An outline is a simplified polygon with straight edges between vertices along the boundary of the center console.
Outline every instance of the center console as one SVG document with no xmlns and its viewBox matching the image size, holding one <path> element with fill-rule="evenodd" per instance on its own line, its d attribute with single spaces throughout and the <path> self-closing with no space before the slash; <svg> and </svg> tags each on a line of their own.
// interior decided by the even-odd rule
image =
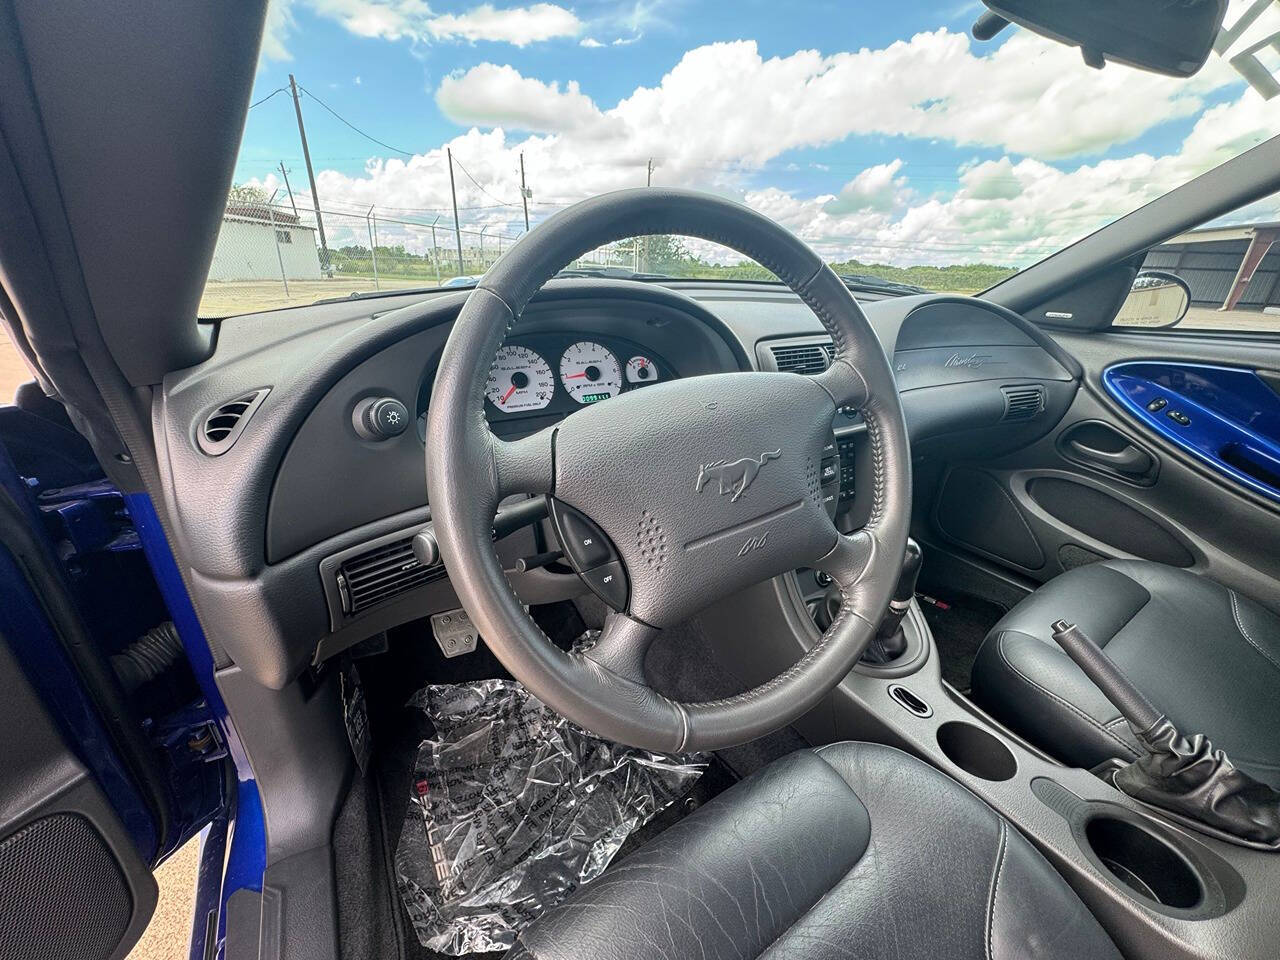
<svg viewBox="0 0 1280 960">
<path fill-rule="evenodd" d="M 911 654 L 884 665 L 859 663 L 821 705 L 795 725 L 814 744 L 853 739 L 889 743 L 925 759 L 973 791 L 1019 828 L 1074 887 L 1126 956 L 1144 958 L 1275 957 L 1280 939 L 1280 854 L 1230 844 L 1188 828 L 1123 793 L 1091 771 L 1063 766 L 998 723 L 942 680 L 935 641 L 914 599 L 901 623 Z M 703 618 L 704 629 L 724 663 L 737 665 L 744 685 L 756 684 L 786 668 L 820 639 L 811 613 L 827 592 L 816 572 L 802 569 L 720 603 Z M 748 647 L 739 639 L 747 631 L 756 640 Z"/>
</svg>

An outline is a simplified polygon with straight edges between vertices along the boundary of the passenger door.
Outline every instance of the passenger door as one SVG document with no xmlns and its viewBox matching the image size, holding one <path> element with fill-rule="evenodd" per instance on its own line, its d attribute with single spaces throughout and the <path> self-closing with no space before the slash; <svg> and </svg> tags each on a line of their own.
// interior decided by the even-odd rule
<svg viewBox="0 0 1280 960">
<path fill-rule="evenodd" d="M 1107 557 L 1138 557 L 1203 573 L 1274 608 L 1280 603 L 1280 312 L 1280 229 L 1247 221 L 1241 225 L 1192 231 L 1151 248 L 1142 260 L 1139 276 L 1154 271 L 1171 274 L 1188 289 L 1188 312 L 1178 321 L 1144 312 L 1159 297 L 1171 296 L 1168 282 L 1140 281 L 1142 297 L 1127 301 L 1111 326 L 1094 330 L 1062 328 L 1063 303 L 1099 302 L 1083 288 L 1105 283 L 1098 277 L 1027 314 L 1080 362 L 1084 372 L 1080 390 L 1058 427 L 1032 446 L 992 461 L 949 463 L 940 479 L 930 524 L 943 541 L 991 561 L 1031 586 L 1071 568 Z M 966 537 L 956 537 L 948 517 L 961 510 L 993 518 Z M 1132 278 L 1136 262 L 1117 269 Z"/>
</svg>

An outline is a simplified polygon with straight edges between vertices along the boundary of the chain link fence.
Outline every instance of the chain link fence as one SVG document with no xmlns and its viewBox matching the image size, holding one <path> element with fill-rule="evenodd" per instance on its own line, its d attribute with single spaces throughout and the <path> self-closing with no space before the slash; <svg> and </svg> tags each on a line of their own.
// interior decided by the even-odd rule
<svg viewBox="0 0 1280 960">
<path fill-rule="evenodd" d="M 199 310 L 205 318 L 304 304 L 360 292 L 468 284 L 482 275 L 519 237 L 510 224 L 463 224 L 456 230 L 451 218 L 431 217 L 416 219 L 378 214 L 376 206 L 362 214 L 322 205 L 318 219 L 313 208 L 293 204 L 228 202 Z M 633 240 L 595 250 L 571 266 L 581 269 L 608 267 L 635 269 L 640 246 Z"/>
</svg>

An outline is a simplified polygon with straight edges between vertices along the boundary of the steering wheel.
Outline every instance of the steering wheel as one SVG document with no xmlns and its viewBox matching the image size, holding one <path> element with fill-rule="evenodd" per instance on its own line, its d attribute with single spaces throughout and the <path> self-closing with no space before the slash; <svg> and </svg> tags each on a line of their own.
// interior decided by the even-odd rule
<svg viewBox="0 0 1280 960">
<path fill-rule="evenodd" d="M 812 709 L 855 665 L 887 608 L 904 555 L 910 512 L 910 459 L 904 419 L 889 362 L 867 319 L 842 281 L 800 240 L 767 218 L 737 203 L 692 191 L 643 187 L 604 195 L 565 208 L 522 238 L 489 270 L 463 306 L 446 343 L 431 397 L 427 428 L 427 475 L 434 530 L 446 568 L 466 610 L 500 662 L 542 702 L 598 736 L 637 747 L 672 753 L 737 745 L 778 729 Z M 484 411 L 485 382 L 495 353 L 533 295 L 560 270 L 586 252 L 619 239 L 654 234 L 682 234 L 713 241 L 751 257 L 777 275 L 815 312 L 833 339 L 834 357 L 827 371 L 813 378 L 789 373 L 739 372 L 667 381 L 590 406 L 526 438 L 507 442 L 492 435 Z M 828 572 L 844 594 L 839 615 L 815 646 L 776 678 L 734 697 L 699 703 L 675 702 L 646 685 L 644 655 L 655 636 L 720 598 L 803 565 Z M 574 653 L 558 649 L 531 619 L 508 581 L 492 547 L 492 518 L 504 497 L 542 493 L 573 509 L 611 547 L 616 602 L 594 647 Z M 822 503 L 819 469 L 837 407 L 857 408 L 867 427 L 874 479 L 870 520 L 851 536 L 838 532 Z"/>
</svg>

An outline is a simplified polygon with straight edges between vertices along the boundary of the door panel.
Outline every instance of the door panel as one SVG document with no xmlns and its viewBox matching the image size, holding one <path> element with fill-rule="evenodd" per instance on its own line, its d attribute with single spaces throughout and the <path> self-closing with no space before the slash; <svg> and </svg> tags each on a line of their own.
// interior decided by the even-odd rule
<svg viewBox="0 0 1280 960">
<path fill-rule="evenodd" d="M 0 886 L 0 957 L 30 960 L 96 960 L 123 956 L 139 937 L 154 910 L 157 894 L 155 882 L 126 830 L 91 776 L 68 748 L 19 667 L 4 637 L 0 637 L 0 769 Z"/>
<path fill-rule="evenodd" d="M 1036 444 L 996 460 L 951 465 L 936 501 L 932 525 L 947 541 L 996 561 L 1033 582 L 1043 582 L 1072 567 L 1104 557 L 1137 557 L 1180 566 L 1205 574 L 1276 609 L 1280 603 L 1280 499 L 1238 479 L 1152 425 L 1143 402 L 1138 410 L 1106 389 L 1105 373 L 1112 368 L 1158 376 L 1184 364 L 1239 368 L 1268 393 L 1236 392 L 1210 404 L 1204 391 L 1190 397 L 1217 414 L 1233 411 L 1256 436 L 1280 421 L 1280 396 L 1251 372 L 1280 370 L 1280 345 L 1259 340 L 1173 334 L 1053 332 L 1053 337 L 1085 367 L 1084 384 L 1060 424 Z M 1017 552 L 992 547 L 989 526 L 968 524 L 973 533 L 956 536 L 966 525 L 951 518 L 962 508 L 977 516 L 1002 516 L 1001 528 L 1016 533 Z M 1241 394 L 1245 404 L 1274 403 L 1273 409 L 1248 417 L 1230 406 Z M 948 496 L 945 490 L 966 470 L 964 497 Z M 1221 455 L 1228 444 L 1223 440 L 1213 449 Z M 1186 381 L 1165 380 L 1167 390 Z M 1037 549 L 1027 544 L 1028 531 Z"/>
</svg>

